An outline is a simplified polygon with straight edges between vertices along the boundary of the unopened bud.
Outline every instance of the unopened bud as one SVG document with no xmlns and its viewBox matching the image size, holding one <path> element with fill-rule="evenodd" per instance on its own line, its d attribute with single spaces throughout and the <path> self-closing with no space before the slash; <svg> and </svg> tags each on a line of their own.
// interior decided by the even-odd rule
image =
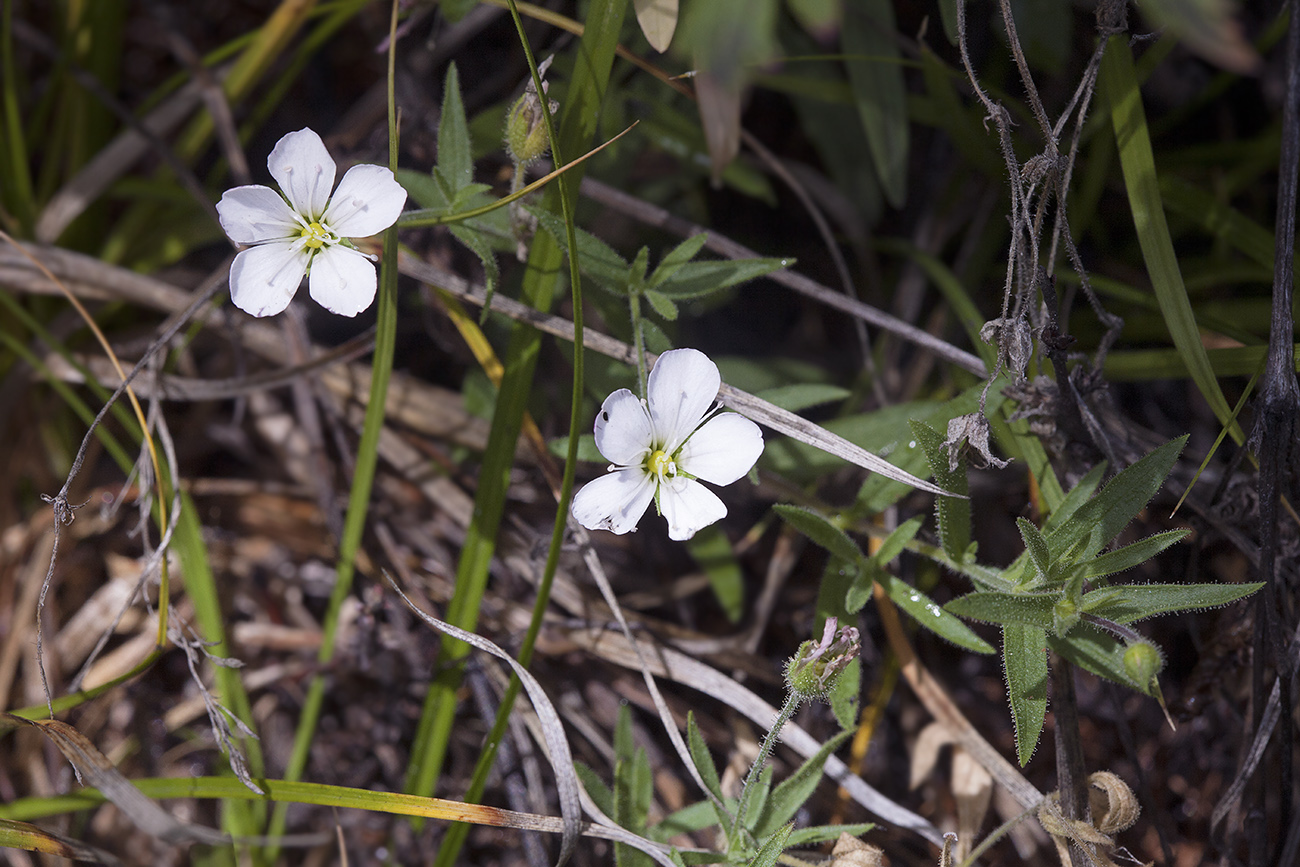
<svg viewBox="0 0 1300 867">
<path fill-rule="evenodd" d="M 789 689 L 804 699 L 823 698 L 831 692 L 840 674 L 858 654 L 860 646 L 858 629 L 851 627 L 845 627 L 837 630 L 837 619 L 833 617 L 827 619 L 821 641 L 805 641 L 786 665 L 786 678 Z"/>
<path fill-rule="evenodd" d="M 1151 685 L 1163 667 L 1164 661 L 1158 647 L 1145 641 L 1131 644 L 1124 652 L 1123 659 L 1125 670 L 1138 689 L 1149 694 L 1151 690 Z"/>
<path fill-rule="evenodd" d="M 550 145 L 540 98 L 530 78 L 523 93 L 510 109 L 507 116 L 504 144 L 516 165 L 525 165 L 545 155 L 549 149 Z M 538 67 L 539 76 L 544 76 L 550 62 L 549 58 Z M 552 115 L 560 107 L 555 100 L 548 100 L 548 106 Z M 543 80 L 543 93 L 548 89 L 548 83 Z"/>
</svg>

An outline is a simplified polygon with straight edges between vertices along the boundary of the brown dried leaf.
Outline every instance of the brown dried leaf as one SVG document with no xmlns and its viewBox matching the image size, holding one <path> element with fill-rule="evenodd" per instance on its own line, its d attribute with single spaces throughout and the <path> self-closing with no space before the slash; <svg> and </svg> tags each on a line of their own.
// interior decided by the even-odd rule
<svg viewBox="0 0 1300 867">
<path fill-rule="evenodd" d="M 678 0 L 633 0 L 638 22 L 647 40 L 655 50 L 662 53 L 668 49 L 677 26 L 679 5 Z"/>
</svg>

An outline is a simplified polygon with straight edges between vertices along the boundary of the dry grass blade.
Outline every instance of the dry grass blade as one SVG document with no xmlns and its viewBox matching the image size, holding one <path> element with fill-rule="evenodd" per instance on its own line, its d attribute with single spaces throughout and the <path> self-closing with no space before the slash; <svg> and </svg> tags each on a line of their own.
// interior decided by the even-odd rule
<svg viewBox="0 0 1300 867">
<path fill-rule="evenodd" d="M 940 496 L 959 496 L 894 467 L 888 462 L 826 429 L 762 399 L 723 383 L 718 397 L 724 405 L 741 412 L 753 420 L 851 463 L 894 480 Z M 404 255 L 398 260 L 402 273 L 437 287 L 465 301 L 480 307 L 487 302 L 481 288 L 447 271 Z M 489 305 L 492 310 L 568 341 L 573 341 L 573 324 L 567 320 L 544 313 L 508 298 L 495 296 Z M 584 348 L 635 364 L 635 349 L 623 342 L 587 329 L 584 336 Z M 647 355 L 647 362 L 653 362 L 654 356 Z"/>
<path fill-rule="evenodd" d="M 73 766 L 83 784 L 96 788 L 141 830 L 158 839 L 175 844 L 199 843 L 209 845 L 225 845 L 231 843 L 231 837 L 215 830 L 178 821 L 137 789 L 86 736 L 73 727 L 58 720 L 28 720 L 5 713 L 4 718 L 10 723 L 32 726 L 43 732 Z"/>
<path fill-rule="evenodd" d="M 9 847 L 50 854 L 77 861 L 93 862 L 106 865 L 118 865 L 122 863 L 111 854 L 103 850 L 23 822 L 0 819 L 0 846 Z"/>
<path fill-rule="evenodd" d="M 528 694 L 543 728 L 548 757 L 556 775 L 556 787 L 564 824 L 559 864 L 563 864 L 571 856 L 581 829 L 581 790 L 574 768 L 574 764 L 560 717 L 541 686 L 525 667 L 494 643 L 484 638 L 446 623 L 422 611 L 409 599 L 392 578 L 385 573 L 390 585 L 412 612 L 433 628 L 507 662 L 519 678 Z"/>
</svg>

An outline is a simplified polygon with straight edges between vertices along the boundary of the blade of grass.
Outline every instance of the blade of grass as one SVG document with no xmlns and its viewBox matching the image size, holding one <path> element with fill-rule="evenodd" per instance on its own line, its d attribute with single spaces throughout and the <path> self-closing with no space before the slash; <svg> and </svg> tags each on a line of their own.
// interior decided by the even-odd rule
<svg viewBox="0 0 1300 867">
<path fill-rule="evenodd" d="M 0 60 L 3 82 L 3 145 L 0 149 L 7 157 L 5 166 L 0 169 L 5 182 L 0 187 L 8 193 L 0 197 L 0 203 L 15 223 L 11 228 L 25 236 L 30 230 L 36 215 L 36 206 L 32 181 L 28 168 L 27 144 L 22 122 L 19 95 L 20 80 L 16 70 L 14 55 L 13 18 L 15 3 L 6 1 L 3 5 L 3 17 L 0 21 Z"/>
<path fill-rule="evenodd" d="M 1100 84 L 1109 106 L 1131 210 L 1148 273 L 1174 343 L 1194 382 L 1221 424 L 1229 425 L 1232 438 L 1239 444 L 1244 443 L 1244 434 L 1232 418 L 1232 413 L 1207 357 L 1186 291 L 1166 221 L 1148 128 L 1139 90 L 1131 51 L 1125 37 L 1112 37 L 1102 62 Z"/>
</svg>

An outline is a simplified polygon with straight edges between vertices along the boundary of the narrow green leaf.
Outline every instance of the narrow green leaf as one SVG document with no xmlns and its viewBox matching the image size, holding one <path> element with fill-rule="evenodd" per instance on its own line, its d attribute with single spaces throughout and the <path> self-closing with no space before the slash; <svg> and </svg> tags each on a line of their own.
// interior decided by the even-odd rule
<svg viewBox="0 0 1300 867">
<path fill-rule="evenodd" d="M 645 289 L 642 294 L 649 302 L 651 306 L 660 316 L 669 321 L 675 321 L 678 316 L 678 310 L 676 304 L 670 299 L 659 291 L 652 289 Z"/>
<path fill-rule="evenodd" d="M 453 225 L 448 228 L 452 235 L 475 254 L 483 266 L 485 287 L 487 301 L 483 304 L 480 322 L 485 321 L 489 313 L 491 301 L 499 281 L 500 273 L 495 251 L 481 232 L 467 225 Z"/>
<path fill-rule="evenodd" d="M 444 93 L 437 135 L 437 166 L 443 177 L 452 184 L 454 192 L 472 183 L 473 168 L 472 149 L 467 119 L 461 96 L 457 67 L 454 61 L 449 64 L 444 83 Z"/>
<path fill-rule="evenodd" d="M 610 816 L 614 815 L 614 792 L 600 777 L 596 771 L 581 761 L 575 761 L 574 766 L 575 771 L 584 789 L 601 811 Z"/>
<path fill-rule="evenodd" d="M 579 228 L 576 232 L 578 247 L 579 268 L 583 274 L 608 288 L 623 290 L 627 287 L 630 263 L 625 260 L 606 243 L 588 232 Z M 567 251 L 567 238 L 565 224 L 562 218 L 544 208 L 528 206 L 526 210 L 538 218 L 540 226 L 551 235 L 563 250 Z"/>
<path fill-rule="evenodd" d="M 742 791 L 738 812 L 745 817 L 745 822 L 751 831 L 756 827 L 758 820 L 766 809 L 772 791 L 773 767 L 769 764 L 761 769 L 756 778 L 751 779 L 749 783 Z"/>
<path fill-rule="evenodd" d="M 621 708 L 615 734 L 616 758 L 614 776 L 613 800 L 614 810 L 612 817 L 621 826 L 639 835 L 644 834 L 653 786 L 649 764 L 644 749 L 636 747 L 633 741 L 630 710 L 625 704 Z M 615 860 L 618 867 L 649 867 L 654 863 L 646 854 L 624 844 L 615 843 Z"/>
<path fill-rule="evenodd" d="M 861 837 L 876 827 L 875 823 L 860 823 L 860 824 L 812 826 L 795 830 L 786 841 L 786 846 L 790 848 L 811 846 L 837 839 L 843 833 L 855 837 Z"/>
<path fill-rule="evenodd" d="M 1111 552 L 1099 556 L 1083 564 L 1083 576 L 1086 581 L 1124 571 L 1150 559 L 1169 547 L 1185 538 L 1191 532 L 1187 530 L 1174 530 L 1156 534 Z"/>
<path fill-rule="evenodd" d="M 939 486 L 958 494 L 968 494 L 969 488 L 965 462 L 960 463 L 956 470 L 951 470 L 948 456 L 942 448 L 944 436 L 925 422 L 915 419 L 909 419 L 909 427 L 917 443 L 921 446 L 931 470 L 933 481 Z M 938 497 L 936 501 L 937 524 L 941 543 L 944 550 L 952 559 L 961 562 L 970 543 L 971 527 L 971 504 L 969 499 Z"/>
<path fill-rule="evenodd" d="M 716 525 L 703 529 L 686 543 L 688 551 L 699 566 L 705 571 L 716 598 L 731 622 L 738 623 L 744 613 L 744 584 L 742 571 L 727 535 Z"/>
<path fill-rule="evenodd" d="M 811 407 L 844 400 L 850 396 L 851 392 L 841 387 L 822 383 L 801 383 L 780 386 L 754 391 L 756 396 L 790 412 L 800 412 Z"/>
<path fill-rule="evenodd" d="M 785 504 L 776 504 L 772 508 L 781 518 L 806 536 L 816 544 L 830 552 L 833 556 L 850 563 L 856 563 L 862 560 L 863 556 L 857 545 L 839 528 L 822 516 L 806 508 Z"/>
<path fill-rule="evenodd" d="M 1040 531 L 1033 523 L 1022 517 L 1017 517 L 1016 522 L 1019 531 L 1026 546 L 1027 551 L 1041 582 L 1048 583 L 1052 582 L 1052 561 L 1046 540 Z"/>
<path fill-rule="evenodd" d="M 853 659 L 840 674 L 827 698 L 833 714 L 843 730 L 854 730 L 858 720 L 861 689 L 861 658 Z"/>
<path fill-rule="evenodd" d="M 1230 424 L 1235 443 L 1244 443 L 1244 435 L 1235 421 L 1231 421 L 1231 410 L 1209 363 L 1184 284 L 1164 214 L 1151 143 L 1130 47 L 1125 36 L 1112 36 L 1106 48 L 1099 78 L 1100 89 L 1109 106 L 1131 210 L 1147 270 L 1171 336 L 1196 385 L 1221 424 Z"/>
<path fill-rule="evenodd" d="M 774 867 L 786 847 L 787 842 L 793 830 L 793 823 L 786 825 L 779 829 L 766 840 L 758 852 L 749 863 L 747 867 Z"/>
<path fill-rule="evenodd" d="M 1112 586 L 1085 594 L 1082 601 L 1083 611 L 1123 624 L 1178 611 L 1220 607 L 1252 594 L 1262 587 L 1262 583 L 1247 584 L 1137 585 Z"/>
<path fill-rule="evenodd" d="M 1047 703 L 1047 676 L 1046 632 L 1040 628 L 1019 624 L 1003 626 L 1003 655 L 1009 702 L 1015 726 L 1018 761 L 1022 767 L 1027 764 L 1035 749 L 1044 726 Z"/>
<path fill-rule="evenodd" d="M 1065 659 L 1091 673 L 1149 695 L 1149 690 L 1143 685 L 1136 684 L 1127 674 L 1123 661 L 1126 645 L 1112 634 L 1090 623 L 1081 622 L 1065 637 L 1048 636 L 1048 643 L 1052 650 Z"/>
<path fill-rule="evenodd" d="M 917 535 L 923 523 L 921 516 L 916 516 L 899 525 L 881 544 L 880 548 L 871 558 L 875 563 L 883 568 L 895 559 Z"/>
<path fill-rule="evenodd" d="M 685 263 L 668 279 L 659 284 L 658 290 L 676 300 L 702 298 L 739 284 L 791 266 L 795 260 L 774 258 L 757 258 L 729 260 L 709 260 Z"/>
<path fill-rule="evenodd" d="M 755 838 L 762 839 L 775 833 L 781 826 L 790 821 L 812 794 L 821 778 L 825 762 L 854 732 L 849 730 L 840 733 L 827 741 L 792 774 L 775 787 L 767 801 L 767 805 L 754 829 Z"/>
<path fill-rule="evenodd" d="M 881 582 L 891 600 L 900 608 L 907 612 L 918 624 L 960 647 L 979 653 L 993 653 L 994 649 L 951 613 L 942 608 L 925 594 L 903 581 L 887 573 L 882 573 Z"/>
<path fill-rule="evenodd" d="M 1056 529 L 1044 535 L 1054 558 L 1077 546 L 1076 556 L 1080 561 L 1091 558 L 1120 533 L 1147 504 L 1164 483 L 1187 439 L 1186 434 L 1159 447 L 1112 478 L 1098 494 L 1082 506 Z"/>
<path fill-rule="evenodd" d="M 1071 489 L 1051 512 L 1043 528 L 1044 533 L 1049 535 L 1075 514 L 1092 496 L 1102 482 L 1107 465 L 1103 462 L 1096 465 Z"/>
<path fill-rule="evenodd" d="M 716 766 L 713 761 L 711 754 L 694 718 L 693 711 L 688 711 L 687 722 L 687 737 L 688 749 L 696 768 L 709 791 L 720 803 L 723 799 L 719 777 Z M 725 823 L 726 817 L 720 816 L 718 820 Z"/>
<path fill-rule="evenodd" d="M 662 256 L 658 265 L 648 278 L 646 282 L 647 286 L 653 288 L 672 278 L 680 268 L 692 260 L 703 248 L 708 238 L 707 233 L 702 232 L 687 238 L 667 253 Z"/>
<path fill-rule="evenodd" d="M 660 842 L 664 842 L 673 837 L 685 833 L 694 833 L 717 825 L 717 814 L 710 800 L 705 799 L 676 810 L 648 830 L 647 835 L 650 839 Z"/>
<path fill-rule="evenodd" d="M 1055 593 L 1007 593 L 991 591 L 976 591 L 949 601 L 943 608 L 950 613 L 973 620 L 1004 625 L 1016 624 L 1033 626 L 1043 629 L 1050 629 L 1053 622 L 1052 609 L 1059 595 Z"/>
<path fill-rule="evenodd" d="M 862 126 L 866 134 L 871 158 L 888 200 L 893 207 L 900 208 L 906 203 L 909 136 L 905 88 L 898 45 L 893 5 L 889 0 L 861 0 L 845 4 L 842 37 L 843 51 L 849 58 L 845 62 Z"/>
</svg>

